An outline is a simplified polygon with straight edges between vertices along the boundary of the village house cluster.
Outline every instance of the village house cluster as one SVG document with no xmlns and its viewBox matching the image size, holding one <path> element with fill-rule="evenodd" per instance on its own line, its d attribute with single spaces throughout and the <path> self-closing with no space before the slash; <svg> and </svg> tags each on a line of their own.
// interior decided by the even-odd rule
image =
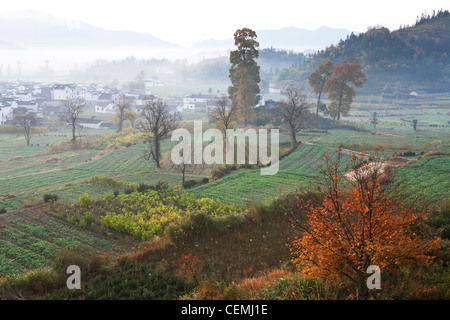
<svg viewBox="0 0 450 320">
<path fill-rule="evenodd" d="M 82 99 L 86 105 L 86 114 L 91 115 L 88 117 L 81 117 L 77 119 L 76 124 L 78 128 L 105 129 L 114 129 L 114 124 L 110 122 L 105 122 L 105 117 L 101 114 L 115 114 L 115 101 L 120 95 L 124 94 L 133 98 L 133 108 L 135 112 L 140 113 L 146 101 L 151 95 L 149 91 L 141 92 L 124 92 L 99 84 L 82 85 L 80 84 L 53 84 L 34 82 L 0 82 L 0 125 L 10 125 L 14 124 L 14 120 L 18 115 L 31 114 L 35 116 L 38 120 L 40 125 L 45 125 L 58 123 L 60 110 L 64 103 L 70 99 Z M 60 128 L 68 125 L 64 123 L 59 123 Z"/>
<path fill-rule="evenodd" d="M 76 124 L 78 128 L 103 129 L 114 129 L 114 124 L 104 120 L 106 114 L 113 115 L 116 111 L 115 101 L 119 96 L 124 95 L 131 97 L 133 110 L 139 114 L 149 98 L 153 96 L 147 85 L 141 92 L 135 90 L 123 91 L 100 84 L 91 84 L 87 85 L 77 84 L 52 84 L 37 82 L 0 82 L 0 125 L 14 125 L 14 120 L 18 115 L 31 114 L 36 116 L 40 125 L 60 126 L 56 129 L 66 127 L 68 124 L 58 122 L 61 107 L 68 99 L 82 99 L 86 104 L 86 110 L 89 117 L 81 117 L 77 119 Z M 215 106 L 217 96 L 213 94 L 199 94 L 186 94 L 175 101 L 171 101 L 170 110 L 181 112 L 207 112 Z M 275 105 L 272 100 L 264 101 L 263 96 L 259 105 Z M 164 84 L 159 83 L 151 86 L 160 86 Z"/>
<path fill-rule="evenodd" d="M 88 86 L 84 86 L 75 84 L 50 84 L 35 82 L 4 82 L 0 84 L 0 125 L 14 124 L 14 119 L 19 115 L 28 114 L 32 114 L 36 116 L 41 124 L 45 124 L 55 120 L 59 119 L 60 107 L 69 99 L 83 99 L 86 103 L 87 109 L 95 109 L 96 103 L 113 103 L 114 94 L 119 94 L 111 89 L 98 84 L 93 84 Z M 89 127 L 98 129 L 111 127 L 113 125 L 100 120 L 96 120 L 94 116 L 88 119 L 82 118 L 78 119 L 77 125 L 81 127 Z"/>
</svg>

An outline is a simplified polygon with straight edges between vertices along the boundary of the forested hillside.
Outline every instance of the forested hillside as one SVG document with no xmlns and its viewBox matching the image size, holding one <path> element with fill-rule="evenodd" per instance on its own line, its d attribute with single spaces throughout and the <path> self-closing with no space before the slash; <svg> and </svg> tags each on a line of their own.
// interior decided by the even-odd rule
<svg viewBox="0 0 450 320">
<path fill-rule="evenodd" d="M 441 10 L 430 15 L 422 14 L 413 26 L 405 26 L 393 31 L 381 26 L 371 27 L 368 31 L 357 36 L 353 34 L 342 40 L 336 46 L 332 45 L 314 55 L 309 62 L 309 67 L 312 69 L 323 61 L 330 60 L 334 62 L 339 62 L 349 57 L 354 57 L 360 60 L 366 72 L 378 74 L 382 73 L 387 74 L 392 80 L 401 81 L 405 79 L 421 83 L 430 90 L 437 92 L 448 90 L 450 70 L 448 53 L 450 46 L 450 12 Z M 427 81 L 427 85 L 422 83 Z"/>
</svg>

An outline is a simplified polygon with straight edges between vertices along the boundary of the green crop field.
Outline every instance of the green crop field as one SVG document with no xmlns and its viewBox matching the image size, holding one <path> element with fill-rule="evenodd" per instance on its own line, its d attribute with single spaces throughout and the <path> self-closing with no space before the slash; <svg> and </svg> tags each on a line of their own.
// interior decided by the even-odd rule
<svg viewBox="0 0 450 320">
<path fill-rule="evenodd" d="M 406 197 L 414 198 L 417 197 L 423 197 L 429 204 L 438 204 L 449 200 L 450 180 L 450 156 L 446 155 L 437 155 L 423 158 L 407 166 L 399 168 L 396 171 L 398 177 L 398 181 Z"/>
<path fill-rule="evenodd" d="M 313 182 L 314 175 L 317 174 L 324 164 L 322 159 L 326 151 L 331 158 L 336 156 L 335 150 L 316 145 L 305 144 L 298 150 L 280 161 L 279 166 L 279 170 L 275 175 L 269 176 L 264 176 L 260 174 L 260 170 L 252 170 L 244 171 L 224 177 L 211 183 L 193 189 L 192 192 L 199 196 L 208 197 L 242 205 L 251 202 L 267 202 L 276 197 L 282 193 L 294 192 L 302 186 L 305 186 Z M 349 155 L 343 154 L 344 163 L 350 159 Z"/>
<path fill-rule="evenodd" d="M 334 147 L 342 144 L 345 149 L 360 151 L 369 151 L 374 149 L 378 145 L 383 146 L 384 150 L 393 152 L 402 151 L 426 151 L 429 144 L 438 141 L 442 144 L 450 144 L 450 130 L 442 132 L 438 131 L 427 131 L 415 132 L 410 129 L 405 130 L 402 126 L 400 129 L 392 130 L 388 128 L 379 128 L 381 131 L 374 132 L 334 129 L 328 130 L 328 134 L 325 134 L 315 139 L 315 143 L 328 147 Z"/>
<path fill-rule="evenodd" d="M 26 202 L 42 201 L 43 193 L 55 193 L 63 200 L 72 201 L 85 192 L 100 196 L 112 189 L 89 185 L 83 183 L 94 175 L 106 176 L 130 183 L 154 183 L 158 181 L 163 181 L 171 185 L 181 184 L 181 176 L 179 172 L 156 171 L 154 162 L 144 159 L 144 153 L 148 145 L 141 141 L 128 147 L 122 146 L 110 149 L 94 145 L 90 147 L 56 153 L 50 153 L 51 145 L 67 140 L 67 131 L 64 132 L 33 137 L 33 146 L 26 147 L 23 140 L 20 136 L 8 134 L 1 135 L 0 142 L 0 166 L 1 170 L 0 179 L 0 207 L 6 208 L 8 211 L 19 208 Z M 162 151 L 167 152 L 170 147 L 170 142 L 165 140 L 162 144 Z M 97 130 L 87 130 L 88 135 L 99 134 Z M 188 174 L 186 178 L 194 178 L 196 174 Z M 107 134 L 111 132 L 100 132 L 100 134 Z"/>
<path fill-rule="evenodd" d="M 5 276 L 10 276 L 16 274 L 20 274 L 27 270 L 44 266 L 48 263 L 64 248 L 75 246 L 81 246 L 88 250 L 96 252 L 104 252 L 113 251 L 119 254 L 131 246 L 121 239 L 120 241 L 103 235 L 96 234 L 85 229 L 77 228 L 57 218 L 51 213 L 34 207 L 32 208 L 25 208 L 13 214 L 7 214 L 0 217 L 0 275 Z"/>
</svg>

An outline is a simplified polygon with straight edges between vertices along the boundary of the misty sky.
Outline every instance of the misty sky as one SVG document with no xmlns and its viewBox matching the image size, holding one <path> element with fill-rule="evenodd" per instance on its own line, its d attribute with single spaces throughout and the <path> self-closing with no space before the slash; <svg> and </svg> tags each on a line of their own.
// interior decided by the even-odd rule
<svg viewBox="0 0 450 320">
<path fill-rule="evenodd" d="M 1 2 L 0 13 L 13 11 L 32 10 L 38 11 L 70 21 L 79 20 L 101 28 L 116 30 L 128 30 L 148 33 L 167 41 L 184 45 L 189 45 L 207 39 L 223 39 L 232 37 L 235 30 L 246 26 L 255 30 L 274 29 L 291 26 L 313 30 L 324 25 L 335 28 L 343 28 L 355 31 L 365 31 L 368 26 L 382 25 L 392 30 L 397 29 L 401 25 L 414 24 L 416 17 L 426 10 L 430 15 L 434 9 L 449 9 L 448 0 L 414 0 L 410 1 L 384 0 L 371 1 L 351 0 L 312 0 L 308 1 L 298 0 L 188 0 L 75 0 L 71 1 L 43 0 L 16 0 Z"/>
</svg>

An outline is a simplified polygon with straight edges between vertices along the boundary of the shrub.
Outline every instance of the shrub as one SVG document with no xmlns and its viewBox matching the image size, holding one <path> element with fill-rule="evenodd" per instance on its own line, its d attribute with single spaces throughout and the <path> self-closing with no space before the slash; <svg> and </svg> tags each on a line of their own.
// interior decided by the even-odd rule
<svg viewBox="0 0 450 320">
<path fill-rule="evenodd" d="M 181 256 L 183 257 L 178 260 L 178 268 L 175 274 L 179 277 L 184 278 L 188 281 L 192 281 L 196 282 L 198 281 L 198 277 L 200 273 L 200 261 L 197 256 L 192 256 L 192 252 L 187 255 L 183 255 Z"/>
<path fill-rule="evenodd" d="M 32 270 L 24 274 L 6 278 L 0 278 L 0 299 L 5 299 L 9 300 L 14 299 L 21 299 L 26 298 L 30 295 L 44 295 L 64 285 L 64 277 L 60 277 L 55 271 L 47 267 L 48 268 Z"/>
<path fill-rule="evenodd" d="M 192 187 L 196 185 L 198 183 L 194 180 L 193 179 L 185 181 L 182 185 L 183 185 L 183 188 L 187 189 Z"/>
<path fill-rule="evenodd" d="M 430 222 L 431 226 L 435 228 L 439 228 L 442 229 L 441 233 L 441 237 L 443 238 L 450 239 L 450 203 L 445 203 L 440 209 L 433 212 L 432 211 Z"/>
<path fill-rule="evenodd" d="M 249 164 L 244 164 L 234 165 L 236 164 L 230 165 L 227 164 L 225 165 L 218 166 L 212 170 L 211 174 L 213 178 L 220 178 L 228 174 L 233 171 L 237 170 L 241 168 L 255 168 L 255 165 Z"/>
<path fill-rule="evenodd" d="M 255 168 L 255 165 L 246 163 L 244 164 L 242 164 L 238 165 L 238 168 L 251 169 Z"/>
<path fill-rule="evenodd" d="M 54 194 L 53 194 L 48 193 L 43 195 L 43 201 L 48 203 L 49 202 L 56 202 L 58 199 L 58 195 Z"/>
<path fill-rule="evenodd" d="M 4 207 L 0 208 L 0 214 L 4 214 L 7 213 L 7 212 L 6 208 L 2 208 Z"/>
<path fill-rule="evenodd" d="M 134 190 L 136 189 L 129 187 L 127 187 L 126 189 L 125 187 L 124 194 L 130 194 L 136 191 Z"/>
<path fill-rule="evenodd" d="M 84 208 L 88 208 L 92 205 L 93 199 L 89 194 L 85 193 L 79 197 L 77 201 L 77 202 L 80 206 Z"/>
<path fill-rule="evenodd" d="M 410 156 L 416 156 L 416 153 L 412 151 L 407 151 L 403 153 L 403 156 L 407 157 Z"/>
<path fill-rule="evenodd" d="M 155 191 L 158 191 L 163 190 L 168 188 L 168 186 L 167 182 L 162 181 L 158 181 L 155 185 L 151 186 L 151 189 Z"/>
<path fill-rule="evenodd" d="M 211 173 L 213 178 L 220 178 L 224 176 L 226 174 L 218 168 L 214 168 L 216 169 L 213 169 Z"/>
<path fill-rule="evenodd" d="M 86 228 L 90 228 L 92 224 L 96 222 L 94 215 L 90 212 L 86 212 L 83 217 L 84 225 Z"/>
<path fill-rule="evenodd" d="M 206 177 L 205 176 L 202 180 L 202 183 L 208 183 L 209 181 L 210 180 Z"/>
<path fill-rule="evenodd" d="M 141 193 L 143 193 L 147 192 L 147 190 L 151 189 L 151 186 L 147 184 L 143 183 L 139 183 L 138 188 L 137 186 L 137 191 Z"/>
</svg>

